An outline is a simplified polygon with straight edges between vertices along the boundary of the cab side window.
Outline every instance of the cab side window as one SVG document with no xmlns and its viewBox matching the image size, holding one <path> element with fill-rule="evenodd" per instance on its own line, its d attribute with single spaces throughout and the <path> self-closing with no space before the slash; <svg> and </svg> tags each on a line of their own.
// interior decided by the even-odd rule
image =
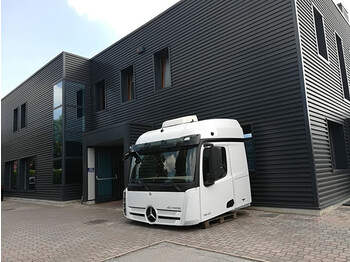
<svg viewBox="0 0 350 262">
<path fill-rule="evenodd" d="M 205 148 L 203 152 L 203 174 L 204 178 L 209 175 L 209 148 Z M 225 172 L 219 177 L 215 179 L 215 181 L 220 179 L 226 176 L 227 172 L 227 164 L 226 149 L 223 147 L 221 147 L 222 157 L 222 167 Z"/>
</svg>

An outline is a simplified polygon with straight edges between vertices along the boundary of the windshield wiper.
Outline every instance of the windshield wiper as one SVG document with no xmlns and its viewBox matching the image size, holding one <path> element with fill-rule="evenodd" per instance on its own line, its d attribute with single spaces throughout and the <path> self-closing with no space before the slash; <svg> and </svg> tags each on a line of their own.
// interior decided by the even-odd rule
<svg viewBox="0 0 350 262">
<path fill-rule="evenodd" d="M 174 183 L 172 179 L 170 180 L 169 181 L 174 188 L 178 191 L 180 191 L 178 192 L 182 191 L 179 186 Z"/>
<path fill-rule="evenodd" d="M 143 181 L 138 178 L 136 179 L 135 179 L 139 184 L 143 185 L 146 190 L 150 191 L 148 187 Z"/>
</svg>

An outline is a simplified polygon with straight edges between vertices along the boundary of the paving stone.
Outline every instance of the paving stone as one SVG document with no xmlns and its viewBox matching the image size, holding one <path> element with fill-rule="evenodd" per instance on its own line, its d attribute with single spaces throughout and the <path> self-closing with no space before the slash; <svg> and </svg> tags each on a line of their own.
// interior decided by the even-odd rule
<svg viewBox="0 0 350 262">
<path fill-rule="evenodd" d="M 350 206 L 339 208 L 321 217 L 285 214 L 276 214 L 252 210 L 243 210 L 238 212 L 238 219 L 203 230 L 200 226 L 186 227 L 177 227 L 155 226 L 133 222 L 124 218 L 120 203 L 112 203 L 91 205 L 87 206 L 76 203 L 65 204 L 25 202 L 24 201 L 7 199 L 1 205 L 2 211 L 1 244 L 3 261 L 102 261 L 158 243 L 166 242 L 206 249 L 233 255 L 269 261 L 350 261 Z"/>
</svg>

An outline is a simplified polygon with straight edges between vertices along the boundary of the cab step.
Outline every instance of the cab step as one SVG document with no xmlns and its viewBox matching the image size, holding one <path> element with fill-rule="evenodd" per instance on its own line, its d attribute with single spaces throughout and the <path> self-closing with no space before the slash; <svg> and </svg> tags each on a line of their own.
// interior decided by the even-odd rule
<svg viewBox="0 0 350 262">
<path fill-rule="evenodd" d="M 212 226 L 224 223 L 225 222 L 237 219 L 237 212 L 235 211 L 231 211 L 229 212 L 211 219 L 207 221 L 203 222 L 203 228 L 206 229 Z"/>
</svg>

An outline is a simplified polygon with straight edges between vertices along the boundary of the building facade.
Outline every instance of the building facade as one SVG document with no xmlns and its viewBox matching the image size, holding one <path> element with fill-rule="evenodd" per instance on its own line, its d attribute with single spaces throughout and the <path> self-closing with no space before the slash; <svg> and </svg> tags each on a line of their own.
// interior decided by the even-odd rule
<svg viewBox="0 0 350 262">
<path fill-rule="evenodd" d="M 63 52 L 48 63 L 4 98 L 2 102 L 1 121 L 2 131 L 2 185 L 4 185 L 6 196 L 23 197 L 54 200 L 68 200 L 80 198 L 82 189 L 82 148 L 81 143 L 85 120 L 84 111 L 84 92 L 89 83 L 89 60 L 81 57 Z"/>
<path fill-rule="evenodd" d="M 330 0 L 312 1 L 287 0 L 275 1 L 202 1 L 184 0 L 176 4 L 157 17 L 90 59 L 84 59 L 64 52 L 55 59 L 61 61 L 59 74 L 46 73 L 44 78 L 39 78 L 32 95 L 24 95 L 36 75 L 51 68 L 53 60 L 2 100 L 2 179 L 7 195 L 64 200 L 81 197 L 83 201 L 102 202 L 121 198 L 128 179 L 129 163 L 121 161 L 121 157 L 143 132 L 159 127 L 164 120 L 196 114 L 199 119 L 220 118 L 234 118 L 240 122 L 245 134 L 253 201 L 253 205 L 262 206 L 320 210 L 350 198 L 350 144 L 350 120 L 349 65 L 350 27 L 343 9 Z M 30 129 L 31 122 L 30 113 L 39 118 L 36 124 L 46 131 L 46 137 L 40 135 L 30 152 L 18 147 L 17 136 L 26 141 L 32 141 L 31 136 L 37 132 Z M 33 193 L 21 190 L 30 178 L 25 169 L 35 155 L 35 189 Z M 21 121 L 22 105 L 27 103 L 28 127 L 14 131 L 14 124 Z M 55 103 L 56 91 L 62 89 L 62 102 Z M 40 117 L 39 107 L 46 112 L 46 117 Z M 58 121 L 61 110 L 62 124 Z M 45 102 L 37 100 L 43 95 Z M 31 96 L 34 102 L 26 102 Z M 55 177 L 59 178 L 57 187 Z M 62 88 L 57 87 L 62 82 Z"/>
</svg>

